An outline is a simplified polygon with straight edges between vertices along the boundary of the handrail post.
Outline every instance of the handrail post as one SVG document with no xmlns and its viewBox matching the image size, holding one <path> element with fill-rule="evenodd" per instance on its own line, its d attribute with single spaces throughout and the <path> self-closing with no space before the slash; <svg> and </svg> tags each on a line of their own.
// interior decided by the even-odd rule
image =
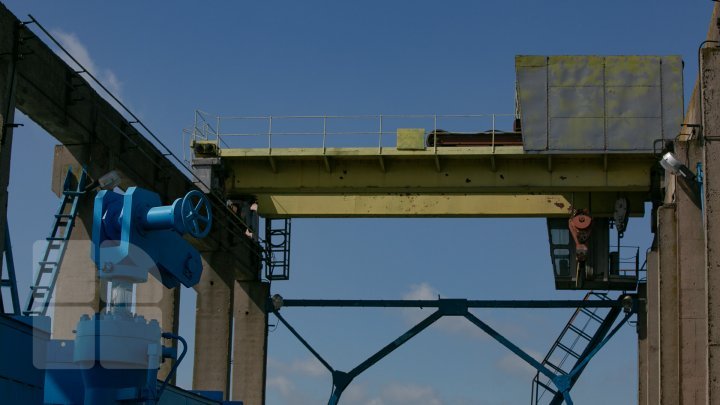
<svg viewBox="0 0 720 405">
<path fill-rule="evenodd" d="M 218 115 L 216 118 L 216 144 L 219 149 L 220 143 L 220 133 L 221 133 L 220 129 L 221 117 Z"/>
<path fill-rule="evenodd" d="M 270 155 L 272 152 L 272 118 L 271 114 L 268 118 L 268 154 Z"/>
<path fill-rule="evenodd" d="M 327 121 L 327 117 L 325 114 L 323 117 L 323 134 L 322 143 L 323 155 L 327 154 L 326 153 L 326 131 Z"/>
<path fill-rule="evenodd" d="M 434 119 L 433 128 L 433 133 L 434 143 L 433 141 L 434 147 L 434 154 L 437 154 L 437 114 L 434 114 L 433 119 Z"/>
<path fill-rule="evenodd" d="M 380 114 L 379 119 L 379 154 L 382 154 L 382 144 L 383 126 L 383 118 L 382 114 Z"/>
<path fill-rule="evenodd" d="M 198 115 L 198 111 L 196 108 L 195 113 L 194 120 L 194 124 L 192 134 L 192 139 L 190 140 L 191 144 L 196 138 L 195 133 L 196 135 L 197 129 Z"/>
<path fill-rule="evenodd" d="M 492 148 L 491 148 L 493 155 L 495 152 L 495 125 L 496 127 L 495 118 L 495 114 L 492 114 L 492 138 L 491 142 L 492 144 Z"/>
</svg>

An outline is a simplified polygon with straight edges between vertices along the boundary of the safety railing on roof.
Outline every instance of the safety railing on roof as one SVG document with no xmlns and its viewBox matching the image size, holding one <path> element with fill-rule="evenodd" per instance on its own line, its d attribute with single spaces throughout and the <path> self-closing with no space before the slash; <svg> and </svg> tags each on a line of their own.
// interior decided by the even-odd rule
<svg viewBox="0 0 720 405">
<path fill-rule="evenodd" d="M 273 149 L 286 148 L 321 148 L 324 152 L 329 148 L 377 148 L 378 153 L 382 153 L 383 149 L 398 147 L 398 129 L 414 129 L 417 136 L 422 128 L 422 149 L 437 150 L 438 146 L 448 146 L 449 135 L 458 146 L 488 146 L 494 151 L 496 146 L 506 145 L 511 134 L 520 141 L 515 114 L 455 114 L 451 115 L 429 114 L 405 115 L 371 115 L 243 116 L 214 116 L 196 109 L 193 129 L 185 131 L 191 144 L 195 142 L 213 142 L 220 148 L 265 149 L 271 154 Z M 467 136 L 468 144 L 464 145 L 463 136 Z"/>
</svg>

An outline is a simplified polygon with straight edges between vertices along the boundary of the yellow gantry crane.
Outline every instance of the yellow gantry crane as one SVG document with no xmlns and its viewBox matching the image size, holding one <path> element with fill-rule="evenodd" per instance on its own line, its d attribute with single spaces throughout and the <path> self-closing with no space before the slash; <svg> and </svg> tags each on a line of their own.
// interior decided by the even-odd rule
<svg viewBox="0 0 720 405">
<path fill-rule="evenodd" d="M 679 56 L 517 56 L 516 111 L 512 114 L 438 115 L 210 117 L 197 111 L 191 138 L 194 170 L 240 206 L 252 204 L 258 214 L 269 220 L 298 217 L 547 217 L 556 288 L 605 288 L 627 290 L 635 282 L 639 265 L 635 249 L 634 278 L 610 280 L 623 274 L 619 248 L 611 253 L 609 229 L 615 225 L 620 238 L 628 216 L 643 216 L 646 201 L 659 202 L 662 170 L 658 170 L 659 155 L 679 132 L 683 117 L 682 62 Z M 568 228 L 568 218 L 579 213 L 590 215 L 594 224 L 579 235 Z"/>
</svg>

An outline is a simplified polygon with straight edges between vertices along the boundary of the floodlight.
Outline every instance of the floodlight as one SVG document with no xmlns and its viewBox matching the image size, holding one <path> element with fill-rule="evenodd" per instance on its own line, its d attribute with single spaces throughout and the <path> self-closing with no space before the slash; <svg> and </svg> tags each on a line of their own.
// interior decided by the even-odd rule
<svg viewBox="0 0 720 405">
<path fill-rule="evenodd" d="M 687 179 L 691 180 L 695 180 L 696 176 L 688 167 L 678 160 L 676 156 L 671 152 L 667 152 L 662 158 L 660 162 L 662 167 L 676 175 L 680 175 Z"/>
<path fill-rule="evenodd" d="M 701 184 L 699 181 L 698 176 L 689 169 L 686 165 L 679 161 L 675 155 L 671 152 L 667 152 L 662 158 L 660 162 L 661 166 L 678 177 L 678 183 L 683 190 L 697 207 L 702 208 L 702 197 Z"/>
<path fill-rule="evenodd" d="M 120 185 L 122 180 L 120 175 L 117 171 L 113 170 L 105 174 L 98 179 L 94 181 L 86 187 L 85 191 L 89 191 L 98 188 L 106 190 L 111 190 Z"/>
</svg>

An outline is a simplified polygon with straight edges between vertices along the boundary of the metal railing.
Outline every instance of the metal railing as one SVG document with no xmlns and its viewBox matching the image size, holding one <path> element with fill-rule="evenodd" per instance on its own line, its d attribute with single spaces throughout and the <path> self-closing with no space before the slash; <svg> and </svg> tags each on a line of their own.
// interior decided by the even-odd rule
<svg viewBox="0 0 720 405">
<path fill-rule="evenodd" d="M 612 273 L 614 265 L 616 271 L 615 275 L 630 277 L 639 278 L 640 267 L 639 258 L 639 246 L 628 246 L 622 245 L 620 246 L 615 246 L 616 250 L 608 256 L 608 266 Z M 617 260 L 617 263 L 613 263 L 613 260 Z"/>
<path fill-rule="evenodd" d="M 321 148 L 324 154 L 328 148 L 341 147 L 365 147 L 376 148 L 381 155 L 383 148 L 396 146 L 398 128 L 422 128 L 428 136 L 433 136 L 432 149 L 437 152 L 438 144 L 437 139 L 438 131 L 450 131 L 454 134 L 475 134 L 483 132 L 491 135 L 490 147 L 494 153 L 496 147 L 495 134 L 512 131 L 515 114 L 454 114 L 448 115 L 430 114 L 388 115 L 326 115 L 234 116 L 214 116 L 200 110 L 196 110 L 193 128 L 185 131 L 191 144 L 197 141 L 214 142 L 220 148 L 266 149 L 270 155 L 274 148 Z"/>
</svg>

